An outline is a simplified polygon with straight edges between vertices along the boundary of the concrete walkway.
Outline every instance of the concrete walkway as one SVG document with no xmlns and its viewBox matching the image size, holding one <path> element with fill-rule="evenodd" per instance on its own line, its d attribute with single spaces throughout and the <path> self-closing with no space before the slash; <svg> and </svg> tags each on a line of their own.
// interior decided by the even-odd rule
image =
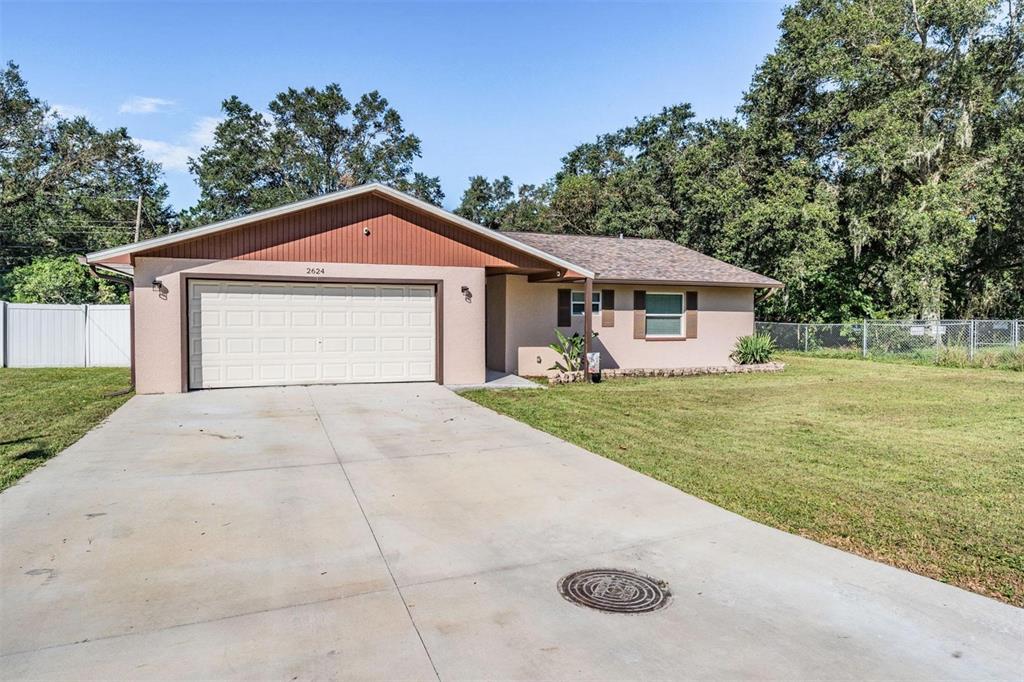
<svg viewBox="0 0 1024 682">
<path fill-rule="evenodd" d="M 135 398 L 77 444 L 1 496 L 0 677 L 50 679 L 314 678 L 443 679 L 804 678 L 1019 678 L 1024 667 L 1024 611 L 758 525 L 487 410 L 433 384 L 242 389 Z M 675 596 L 668 608 L 646 615 L 604 614 L 568 604 L 555 589 L 561 575 L 591 567 L 626 567 L 666 580 Z"/>
</svg>

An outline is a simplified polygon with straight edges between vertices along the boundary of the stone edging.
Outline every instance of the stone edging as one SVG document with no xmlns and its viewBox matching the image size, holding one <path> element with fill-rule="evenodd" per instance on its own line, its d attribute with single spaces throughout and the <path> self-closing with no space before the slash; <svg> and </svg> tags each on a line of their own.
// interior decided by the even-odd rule
<svg viewBox="0 0 1024 682">
<path fill-rule="evenodd" d="M 671 377 L 692 376 L 714 374 L 734 374 L 779 372 L 784 370 L 786 364 L 778 361 L 760 364 L 695 367 L 655 369 L 606 369 L 601 371 L 601 380 L 619 378 L 658 377 Z M 549 383 L 554 384 L 580 383 L 585 379 L 582 371 L 575 372 L 561 372 L 549 377 Z"/>
</svg>

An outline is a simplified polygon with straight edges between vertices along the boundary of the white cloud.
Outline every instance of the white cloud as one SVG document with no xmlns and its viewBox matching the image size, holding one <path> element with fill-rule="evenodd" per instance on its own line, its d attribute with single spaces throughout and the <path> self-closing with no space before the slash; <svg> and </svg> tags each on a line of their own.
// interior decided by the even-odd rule
<svg viewBox="0 0 1024 682">
<path fill-rule="evenodd" d="M 175 105 L 174 101 L 156 97 L 131 96 L 122 103 L 119 108 L 119 113 L 142 114 L 157 113 Z"/>
<path fill-rule="evenodd" d="M 213 143 L 215 129 L 222 119 L 208 116 L 198 119 L 188 133 L 176 141 L 172 142 L 142 138 L 134 138 L 141 147 L 145 156 L 151 160 L 161 163 L 165 170 L 188 172 L 188 159 L 199 155 L 202 147 Z"/>
<path fill-rule="evenodd" d="M 194 125 L 188 137 L 191 143 L 197 147 L 208 146 L 214 142 L 215 131 L 217 126 L 224 120 L 219 117 L 208 116 L 200 118 Z"/>
<path fill-rule="evenodd" d="M 82 116 L 87 117 L 89 116 L 89 112 L 86 108 L 67 104 L 54 104 L 50 107 L 52 112 L 64 118 L 70 119 Z"/>
<path fill-rule="evenodd" d="M 188 172 L 188 158 L 192 154 L 187 146 L 143 138 L 134 139 L 141 147 L 145 156 L 149 159 L 160 163 L 167 170 L 172 170 L 184 172 Z"/>
</svg>

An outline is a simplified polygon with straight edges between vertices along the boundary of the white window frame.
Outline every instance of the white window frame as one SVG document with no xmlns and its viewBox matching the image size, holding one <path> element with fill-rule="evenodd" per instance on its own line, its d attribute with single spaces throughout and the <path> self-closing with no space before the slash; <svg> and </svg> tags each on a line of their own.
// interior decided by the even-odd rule
<svg viewBox="0 0 1024 682">
<path fill-rule="evenodd" d="M 652 291 L 648 290 L 645 295 L 645 338 L 656 339 L 661 338 L 680 339 L 685 338 L 686 293 L 687 292 L 667 291 Z M 681 300 L 680 313 L 676 314 L 656 313 L 648 313 L 646 307 L 646 303 L 651 295 L 665 295 L 678 296 Z M 680 322 L 680 332 L 677 334 L 647 334 L 647 318 L 678 318 Z"/>
<path fill-rule="evenodd" d="M 570 304 L 571 317 L 583 317 L 585 308 L 585 291 L 577 291 L 571 291 Z M 602 300 L 600 291 L 594 291 L 592 295 L 592 314 L 600 313 L 602 309 Z M 580 305 L 580 312 L 576 311 L 577 305 Z"/>
</svg>

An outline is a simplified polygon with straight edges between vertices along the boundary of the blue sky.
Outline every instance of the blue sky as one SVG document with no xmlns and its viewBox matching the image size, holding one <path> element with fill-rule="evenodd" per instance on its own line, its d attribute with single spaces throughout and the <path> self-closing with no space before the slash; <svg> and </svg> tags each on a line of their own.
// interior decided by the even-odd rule
<svg viewBox="0 0 1024 682">
<path fill-rule="evenodd" d="M 422 138 L 422 155 L 415 168 L 441 178 L 448 208 L 456 206 L 471 174 L 510 175 L 516 183 L 545 181 L 558 169 L 560 159 L 571 147 L 673 103 L 690 101 L 699 117 L 731 116 L 756 67 L 775 44 L 783 2 L 584 3 L 561 4 L 472 2 L 452 3 L 112 3 L 0 2 L 0 56 L 19 63 L 33 93 L 66 113 L 83 113 L 103 129 L 123 125 L 144 147 L 148 156 L 163 163 L 174 207 L 185 208 L 199 193 L 184 164 L 209 138 L 223 99 L 233 94 L 262 110 L 280 89 L 338 82 L 351 101 L 372 88 L 380 91 L 402 115 L 407 129 Z"/>
</svg>

